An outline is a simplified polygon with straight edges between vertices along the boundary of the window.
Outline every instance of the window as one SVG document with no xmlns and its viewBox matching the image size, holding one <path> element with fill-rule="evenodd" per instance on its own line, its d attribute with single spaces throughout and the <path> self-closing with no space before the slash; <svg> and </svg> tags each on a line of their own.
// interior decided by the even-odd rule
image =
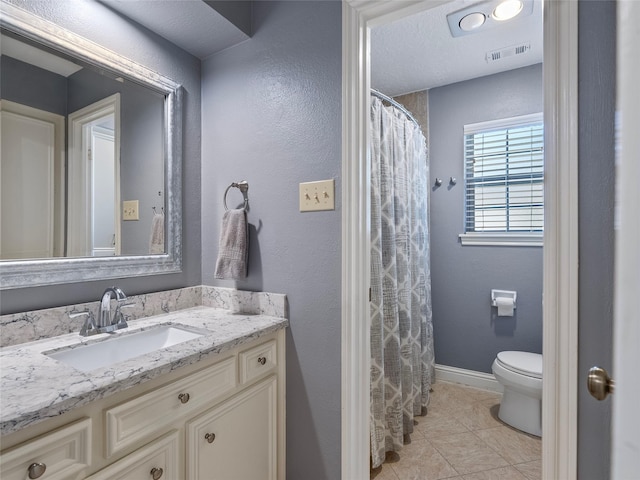
<svg viewBox="0 0 640 480">
<path fill-rule="evenodd" d="M 543 219 L 543 186 L 544 164 L 543 120 L 542 113 L 464 126 L 465 200 L 465 232 L 460 236 L 463 244 L 542 245 Z"/>
</svg>

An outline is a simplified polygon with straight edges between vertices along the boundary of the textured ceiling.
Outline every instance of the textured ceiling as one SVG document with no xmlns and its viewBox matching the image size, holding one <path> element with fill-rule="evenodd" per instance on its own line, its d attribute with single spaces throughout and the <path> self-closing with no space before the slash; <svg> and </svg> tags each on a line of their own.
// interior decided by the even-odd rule
<svg viewBox="0 0 640 480">
<path fill-rule="evenodd" d="M 510 21 L 479 29 L 474 33 L 456 37 L 452 36 L 447 21 L 447 14 L 465 9 L 485 6 L 490 9 L 498 0 L 455 0 L 391 23 L 373 28 L 371 34 L 371 74 L 373 87 L 392 96 L 431 88 L 526 66 L 542 62 L 543 45 L 542 38 L 542 0 L 524 0 L 533 3 L 533 12 L 529 15 L 521 15 Z M 205 2 L 201 0 L 99 0 L 103 3 L 127 16 L 201 59 L 247 39 L 248 35 L 215 10 L 213 6 L 224 2 Z M 486 61 L 487 52 L 523 44 L 531 46 L 527 53 L 491 62 Z"/>
<path fill-rule="evenodd" d="M 371 84 L 373 88 L 391 96 L 418 91 L 539 63 L 543 59 L 542 9 L 541 0 L 534 0 L 532 14 L 514 19 L 491 28 L 480 29 L 475 33 L 457 37 L 452 36 L 447 21 L 447 14 L 478 4 L 489 3 L 464 0 L 455 1 L 391 23 L 373 28 L 371 34 Z M 527 53 L 491 62 L 485 59 L 487 52 L 525 43 L 532 47 Z"/>
</svg>

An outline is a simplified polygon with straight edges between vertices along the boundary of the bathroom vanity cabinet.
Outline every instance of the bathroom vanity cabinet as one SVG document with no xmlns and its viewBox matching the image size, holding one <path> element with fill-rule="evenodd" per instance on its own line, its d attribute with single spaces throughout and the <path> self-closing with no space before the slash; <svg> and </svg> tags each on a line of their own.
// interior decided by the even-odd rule
<svg viewBox="0 0 640 480">
<path fill-rule="evenodd" d="M 284 328 L 221 354 L 210 355 L 197 362 L 66 413 L 25 428 L 2 438 L 2 452 L 0 456 L 0 472 L 3 480 L 23 479 L 27 478 L 112 480 L 121 479 L 170 479 L 213 480 L 219 479 L 278 480 L 285 479 L 285 361 Z"/>
</svg>

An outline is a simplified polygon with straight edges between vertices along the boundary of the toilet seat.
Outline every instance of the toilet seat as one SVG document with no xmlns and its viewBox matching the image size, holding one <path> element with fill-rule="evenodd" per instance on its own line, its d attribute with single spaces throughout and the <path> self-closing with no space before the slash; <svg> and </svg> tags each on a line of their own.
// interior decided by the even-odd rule
<svg viewBox="0 0 640 480">
<path fill-rule="evenodd" d="M 497 354 L 497 362 L 504 368 L 518 374 L 538 379 L 542 379 L 542 355 L 534 353 L 515 351 L 504 351 Z"/>
</svg>

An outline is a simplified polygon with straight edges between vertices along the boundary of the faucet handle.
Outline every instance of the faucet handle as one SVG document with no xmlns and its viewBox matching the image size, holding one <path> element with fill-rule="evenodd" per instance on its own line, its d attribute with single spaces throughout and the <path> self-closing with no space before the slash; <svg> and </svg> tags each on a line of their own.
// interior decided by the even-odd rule
<svg viewBox="0 0 640 480">
<path fill-rule="evenodd" d="M 98 333 L 93 312 L 86 310 L 86 311 L 69 313 L 69 318 L 75 318 L 81 316 L 85 316 L 87 317 L 79 333 L 82 336 L 89 336 Z"/>
<path fill-rule="evenodd" d="M 135 302 L 126 303 L 122 303 L 119 301 L 115 311 L 113 321 L 113 325 L 117 325 L 117 329 L 124 328 L 128 326 L 126 319 L 122 312 L 122 309 L 127 308 L 132 308 L 136 306 Z"/>
<path fill-rule="evenodd" d="M 116 308 L 116 315 L 118 315 L 121 311 L 122 309 L 129 308 L 133 308 L 136 306 L 136 302 L 124 303 L 119 302 Z"/>
</svg>

